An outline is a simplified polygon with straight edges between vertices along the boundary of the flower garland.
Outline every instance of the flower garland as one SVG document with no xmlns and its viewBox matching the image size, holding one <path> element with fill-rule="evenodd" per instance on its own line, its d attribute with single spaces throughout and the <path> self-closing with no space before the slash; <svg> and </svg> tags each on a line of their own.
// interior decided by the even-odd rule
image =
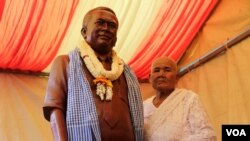
<svg viewBox="0 0 250 141">
<path fill-rule="evenodd" d="M 90 72 L 96 79 L 93 80 L 94 84 L 98 85 L 97 86 L 96 94 L 102 99 L 100 100 L 104 100 L 104 96 L 106 95 L 106 100 L 112 100 L 113 93 L 112 90 L 113 84 L 112 86 L 112 81 L 113 81 L 119 78 L 119 77 L 122 73 L 124 68 L 124 64 L 122 60 L 117 56 L 115 51 L 113 49 L 112 52 L 112 62 L 111 69 L 110 71 L 106 70 L 98 59 L 93 50 L 85 41 L 83 41 L 80 46 L 80 49 L 83 56 L 83 59 L 87 67 Z"/>
</svg>

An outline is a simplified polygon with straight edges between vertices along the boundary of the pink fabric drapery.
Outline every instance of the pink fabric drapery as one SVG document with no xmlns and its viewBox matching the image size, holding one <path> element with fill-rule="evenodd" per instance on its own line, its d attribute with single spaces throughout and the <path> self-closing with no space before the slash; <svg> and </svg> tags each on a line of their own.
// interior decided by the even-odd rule
<svg viewBox="0 0 250 141">
<path fill-rule="evenodd" d="M 213 0 L 195 1 L 189 0 L 185 1 L 179 0 L 173 1 L 165 0 L 162 6 L 151 27 L 150 33 L 148 33 L 144 40 L 140 45 L 138 49 L 130 61 L 129 64 L 133 69 L 139 79 L 147 79 L 150 69 L 151 62 L 156 58 L 162 56 L 168 56 L 177 61 L 178 61 L 202 25 L 205 21 L 209 14 L 215 6 L 219 0 Z"/>
<path fill-rule="evenodd" d="M 57 0 L 51 1 L 28 0 L 22 1 L 14 0 L 10 1 L 2 0 L 0 3 L 0 46 L 0 69 L 26 70 L 35 71 L 41 71 L 49 65 L 57 54 L 61 44 L 65 38 L 65 34 L 68 29 L 77 6 L 84 2 L 78 0 L 66 1 Z M 163 3 L 149 31 L 145 36 L 143 42 L 141 42 L 138 48 L 128 63 L 135 72 L 139 79 L 144 79 L 148 77 L 151 61 L 155 58 L 163 55 L 172 57 L 173 59 L 178 61 L 212 10 L 215 6 L 218 0 L 204 0 L 200 1 L 184 0 L 162 0 Z"/>
<path fill-rule="evenodd" d="M 0 64 L 0 68 L 4 69 L 25 70 L 38 71 L 42 71 L 51 61 L 55 56 L 59 48 L 62 41 L 67 30 L 79 0 L 63 1 L 56 1 L 34 0 L 26 0 L 22 1 L 18 0 L 12 0 L 10 1 L 1 1 L 0 12 L 0 57 L 1 59 Z"/>
<path fill-rule="evenodd" d="M 5 0 L 1 0 L 0 3 L 0 22 L 2 18 L 2 16 L 3 10 L 5 2 Z"/>
</svg>

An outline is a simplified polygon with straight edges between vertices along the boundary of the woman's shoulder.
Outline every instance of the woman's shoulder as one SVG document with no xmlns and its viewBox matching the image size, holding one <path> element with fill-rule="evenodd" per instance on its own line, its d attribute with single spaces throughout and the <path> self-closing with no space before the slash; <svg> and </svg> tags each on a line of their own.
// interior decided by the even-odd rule
<svg viewBox="0 0 250 141">
<path fill-rule="evenodd" d="M 191 90 L 183 88 L 176 88 L 176 90 L 177 92 L 185 95 L 189 97 L 198 97 L 198 94 Z"/>
</svg>

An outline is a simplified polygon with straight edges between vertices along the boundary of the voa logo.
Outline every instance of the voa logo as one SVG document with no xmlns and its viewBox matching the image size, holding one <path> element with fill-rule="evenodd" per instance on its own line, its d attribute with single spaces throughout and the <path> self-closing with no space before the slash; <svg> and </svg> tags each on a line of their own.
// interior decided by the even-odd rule
<svg viewBox="0 0 250 141">
<path fill-rule="evenodd" d="M 227 135 L 229 136 L 233 135 L 234 136 L 246 136 L 246 133 L 244 129 L 226 129 Z"/>
</svg>

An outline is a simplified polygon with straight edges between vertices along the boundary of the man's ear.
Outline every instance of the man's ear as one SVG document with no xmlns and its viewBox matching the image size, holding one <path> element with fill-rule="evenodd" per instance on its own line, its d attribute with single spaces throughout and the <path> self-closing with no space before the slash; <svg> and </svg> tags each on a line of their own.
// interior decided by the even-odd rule
<svg viewBox="0 0 250 141">
<path fill-rule="evenodd" d="M 86 27 L 83 27 L 81 30 L 81 34 L 85 40 L 87 38 L 86 33 Z"/>
<path fill-rule="evenodd" d="M 114 40 L 112 45 L 114 46 L 112 47 L 115 47 L 117 39 L 117 35 Z"/>
<path fill-rule="evenodd" d="M 148 78 L 149 83 L 151 83 L 151 73 L 150 75 L 149 73 Z"/>
</svg>

